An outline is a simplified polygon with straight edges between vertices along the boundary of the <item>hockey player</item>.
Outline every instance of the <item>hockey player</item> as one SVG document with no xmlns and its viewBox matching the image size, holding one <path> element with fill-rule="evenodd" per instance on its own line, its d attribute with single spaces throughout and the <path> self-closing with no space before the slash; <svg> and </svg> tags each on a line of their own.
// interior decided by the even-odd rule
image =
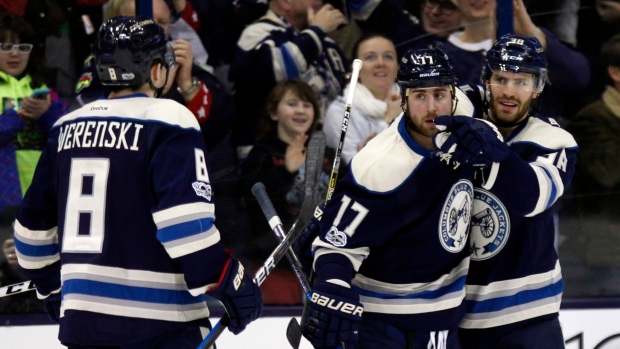
<svg viewBox="0 0 620 349">
<path fill-rule="evenodd" d="M 487 119 L 497 126 L 510 148 L 508 156 L 494 165 L 486 186 L 475 190 L 470 234 L 471 264 L 466 287 L 467 294 L 466 313 L 460 332 L 463 347 L 472 349 L 501 348 L 543 348 L 548 349 L 565 348 L 558 317 L 563 285 L 558 257 L 554 246 L 555 230 L 552 206 L 562 195 L 572 178 L 575 167 L 577 147 L 575 140 L 552 119 L 535 115 L 539 96 L 544 87 L 547 70 L 547 62 L 541 46 L 536 38 L 511 34 L 500 38 L 487 53 L 481 80 L 489 94 Z"/>
<path fill-rule="evenodd" d="M 244 271 L 244 267 L 220 243 L 220 235 L 214 224 L 213 195 L 205 162 L 205 152 L 198 122 L 188 109 L 173 100 L 151 98 L 161 94 L 175 61 L 173 49 L 167 42 L 162 28 L 148 17 L 114 17 L 102 25 L 94 50 L 98 74 L 102 81 L 113 89 L 108 98 L 90 103 L 60 119 L 54 126 L 34 176 L 33 182 L 18 212 L 15 233 L 19 264 L 26 269 L 36 286 L 39 297 L 45 300 L 49 315 L 60 324 L 59 340 L 70 348 L 119 347 L 195 348 L 202 341 L 201 328 L 210 328 L 205 293 L 222 301 L 231 319 L 229 329 L 234 333 L 240 332 L 262 312 L 261 292 Z"/>
<path fill-rule="evenodd" d="M 375 137 L 352 159 L 345 177 L 337 184 L 334 196 L 327 204 L 320 225 L 319 237 L 313 242 L 314 264 L 316 277 L 307 317 L 303 325 L 304 336 L 317 348 L 349 347 L 356 342 L 355 348 L 459 348 L 457 329 L 464 315 L 465 280 L 469 267 L 468 233 L 473 193 L 474 166 L 466 163 L 454 164 L 448 169 L 440 158 L 434 156 L 434 136 L 439 132 L 433 120 L 461 118 L 479 126 L 469 133 L 470 145 L 458 144 L 455 154 L 464 162 L 477 155 L 482 143 L 503 145 L 493 130 L 482 121 L 466 117 L 436 116 L 453 114 L 457 103 L 467 103 L 465 96 L 458 102 L 456 95 L 454 73 L 444 53 L 438 49 L 407 51 L 397 75 L 402 95 L 403 111 L 388 128 Z"/>
</svg>

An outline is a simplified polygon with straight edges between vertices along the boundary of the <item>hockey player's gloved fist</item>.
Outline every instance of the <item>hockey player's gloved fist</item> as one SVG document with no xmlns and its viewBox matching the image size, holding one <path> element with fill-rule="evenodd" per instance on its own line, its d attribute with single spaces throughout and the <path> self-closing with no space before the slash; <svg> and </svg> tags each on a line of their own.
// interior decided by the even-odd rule
<svg viewBox="0 0 620 349">
<path fill-rule="evenodd" d="M 463 163 L 470 162 L 476 165 L 489 165 L 493 162 L 499 162 L 505 159 L 509 152 L 508 146 L 503 142 L 503 138 L 495 126 L 487 121 L 464 116 L 439 116 L 434 119 L 435 125 L 441 131 L 432 138 L 435 145 L 441 152 L 451 154 L 453 160 Z"/>
<path fill-rule="evenodd" d="M 313 216 L 304 228 L 297 239 L 293 242 L 293 248 L 301 263 L 304 273 L 309 274 L 311 270 L 313 261 L 312 248 L 312 244 L 319 232 L 319 225 L 323 212 L 325 204 L 316 207 L 316 208 Z"/>
<path fill-rule="evenodd" d="M 320 281 L 315 284 L 309 305 L 306 321 L 302 324 L 304 337 L 309 340 L 316 349 L 325 348 L 334 348 L 342 343 L 344 348 L 348 348 L 358 340 L 358 330 L 363 311 L 363 307 L 359 300 L 359 296 L 357 292 L 349 288 L 322 281 Z"/>
<path fill-rule="evenodd" d="M 61 293 L 51 293 L 48 297 L 44 299 L 44 306 L 49 318 L 56 323 L 59 323 L 60 316 L 61 314 L 60 310 L 61 306 Z"/>
<path fill-rule="evenodd" d="M 230 251 L 226 251 L 231 255 L 226 264 L 215 289 L 207 292 L 206 294 L 220 300 L 223 304 L 230 318 L 230 322 L 228 328 L 232 333 L 237 334 L 243 331 L 247 325 L 256 319 L 262 314 L 263 308 L 262 296 L 259 288 L 245 271 L 243 265 L 234 257 Z"/>
</svg>

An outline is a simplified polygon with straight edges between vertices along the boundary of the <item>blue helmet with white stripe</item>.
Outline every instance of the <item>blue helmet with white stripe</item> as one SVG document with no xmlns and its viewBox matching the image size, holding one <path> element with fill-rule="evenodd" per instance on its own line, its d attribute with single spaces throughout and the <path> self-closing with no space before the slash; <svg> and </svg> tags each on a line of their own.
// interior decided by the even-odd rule
<svg viewBox="0 0 620 349">
<path fill-rule="evenodd" d="M 401 89 L 402 102 L 404 103 L 406 99 L 407 90 L 411 88 L 424 88 L 444 86 L 450 86 L 454 87 L 456 79 L 454 70 L 450 63 L 447 55 L 439 48 L 428 49 L 408 50 L 401 59 L 401 64 L 397 76 L 398 83 Z"/>
<path fill-rule="evenodd" d="M 500 71 L 518 73 L 529 73 L 534 75 L 535 79 L 535 89 L 539 94 L 543 90 L 547 74 L 547 62 L 543 48 L 539 41 L 534 37 L 525 36 L 513 34 L 507 34 L 498 39 L 487 53 L 486 58 L 486 63 L 482 70 L 481 79 L 483 85 L 491 78 L 493 71 Z"/>
</svg>

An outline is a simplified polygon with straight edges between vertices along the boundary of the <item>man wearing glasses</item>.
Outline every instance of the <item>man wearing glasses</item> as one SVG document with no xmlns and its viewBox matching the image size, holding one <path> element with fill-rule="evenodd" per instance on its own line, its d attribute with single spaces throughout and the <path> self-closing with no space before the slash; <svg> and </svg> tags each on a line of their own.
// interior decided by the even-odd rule
<svg viewBox="0 0 620 349">
<path fill-rule="evenodd" d="M 426 0 L 422 2 L 421 11 L 422 24 L 425 31 L 437 39 L 442 40 L 447 39 L 449 35 L 461 29 L 462 14 L 457 7 L 454 0 Z"/>
</svg>

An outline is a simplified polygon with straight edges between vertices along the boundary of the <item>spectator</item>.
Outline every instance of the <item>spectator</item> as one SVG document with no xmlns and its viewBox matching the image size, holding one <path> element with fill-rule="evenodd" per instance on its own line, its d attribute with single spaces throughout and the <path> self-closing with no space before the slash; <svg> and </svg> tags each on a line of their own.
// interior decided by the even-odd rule
<svg viewBox="0 0 620 349">
<path fill-rule="evenodd" d="M 1 115 L 0 120 L 0 187 L 0 241 L 4 246 L 11 245 L 13 235 L 12 226 L 17 208 L 21 202 L 23 196 L 30 185 L 35 167 L 45 143 L 48 132 L 52 125 L 64 112 L 64 102 L 52 91 L 42 94 L 37 99 L 33 95 L 33 90 L 47 88 L 44 82 L 42 55 L 36 42 L 34 32 L 30 24 L 22 18 L 7 14 L 0 14 L 0 97 L 2 101 L 0 108 Z M 14 251 L 11 256 L 4 254 L 0 260 L 9 262 L 3 263 L 5 278 L 13 277 L 2 282 L 20 282 L 20 274 L 15 263 Z M 26 298 L 34 298 L 31 294 Z"/>
<path fill-rule="evenodd" d="M 620 159 L 616 156 L 620 151 L 620 35 L 616 35 L 605 43 L 601 51 L 601 61 L 606 70 L 611 83 L 598 101 L 581 110 L 569 124 L 568 129 L 573 135 L 580 146 L 573 188 L 578 205 L 577 215 L 581 221 L 577 226 L 582 227 L 574 236 L 586 236 L 585 257 L 593 278 L 584 287 L 594 288 L 593 296 L 620 296 L 620 250 L 616 242 L 620 234 L 620 173 Z"/>
<path fill-rule="evenodd" d="M 620 32 L 620 2 L 611 0 L 581 0 L 581 9 L 579 13 L 577 29 L 577 49 L 586 56 L 592 68 L 592 77 L 591 82 L 582 97 L 571 102 L 576 110 L 580 110 L 599 99 L 601 95 L 605 90 L 608 79 L 608 72 L 600 60 L 600 55 L 601 49 L 604 43 L 616 34 Z"/>
<path fill-rule="evenodd" d="M 398 1 L 390 0 L 385 0 L 378 3 L 370 1 L 366 2 L 361 8 L 353 11 L 353 15 L 359 25 L 365 33 L 380 33 L 391 39 L 395 43 L 399 58 L 409 49 L 417 49 L 432 48 L 445 41 L 451 33 L 461 28 L 462 16 L 460 11 L 453 0 L 425 0 L 416 4 L 408 3 L 408 8 L 415 6 L 418 10 L 412 13 L 420 14 L 421 20 L 406 11 Z"/>
<path fill-rule="evenodd" d="M 232 157 L 232 151 L 227 150 L 227 136 L 232 126 L 234 115 L 234 105 L 231 97 L 217 78 L 202 65 L 194 62 L 191 43 L 184 40 L 174 40 L 173 45 L 177 59 L 177 64 L 162 97 L 172 99 L 188 107 L 199 121 L 207 149 L 210 150 L 219 145 Z M 79 93 L 69 110 L 73 110 L 84 104 L 107 94 L 110 90 L 99 83 L 92 59 L 86 63 L 86 71 L 81 77 L 75 90 Z M 130 0 L 111 0 L 106 9 L 105 20 L 119 15 L 130 16 L 135 15 L 135 2 Z M 169 6 L 162 0 L 153 0 L 153 19 L 163 27 L 168 38 L 172 15 Z"/>
<path fill-rule="evenodd" d="M 401 111 L 401 99 L 396 78 L 399 65 L 396 50 L 392 41 L 382 35 L 372 34 L 359 39 L 354 47 L 354 58 L 361 59 L 363 63 L 353 100 L 346 136 L 342 151 L 342 162 L 347 165 L 351 159 L 359 150 L 364 145 L 377 134 L 385 129 L 388 125 Z M 323 127 L 327 137 L 327 145 L 335 149 L 338 145 L 341 133 L 343 114 L 346 102 L 345 97 L 341 96 L 330 105 L 327 111 Z M 345 89 L 343 95 L 347 97 L 350 84 Z"/>
<path fill-rule="evenodd" d="M 267 98 L 264 115 L 259 124 L 259 133 L 257 142 L 250 152 L 242 167 L 242 194 L 245 198 L 250 216 L 251 234 L 246 240 L 242 255 L 252 269 L 260 267 L 279 242 L 273 234 L 260 208 L 251 194 L 251 187 L 258 182 L 263 182 L 285 229 L 289 229 L 298 217 L 304 196 L 305 152 L 307 141 L 316 128 L 320 111 L 319 105 L 313 90 L 308 84 L 296 78 L 278 82 Z M 304 295 L 295 276 L 286 261 L 282 261 L 261 286 L 264 304 L 300 304 Z M 324 173 L 320 177 L 318 196 L 325 196 L 331 168 L 330 158 L 334 157 L 334 151 L 329 148 L 324 160 Z"/>
<path fill-rule="evenodd" d="M 540 98 L 541 113 L 550 117 L 564 116 L 569 118 L 572 114 L 570 110 L 565 110 L 562 100 L 570 96 L 577 96 L 588 84 L 590 77 L 590 71 L 588 63 L 583 54 L 573 50 L 563 44 L 548 30 L 535 26 L 527 12 L 522 0 L 514 0 L 514 30 L 516 34 L 536 37 L 541 43 L 549 64 L 549 78 L 552 83 L 548 85 Z M 465 22 L 465 31 L 451 34 L 446 43 L 440 46 L 453 61 L 459 84 L 480 84 L 480 78 L 486 52 L 491 48 L 496 31 L 494 20 L 488 20 L 495 18 L 496 4 L 494 0 L 485 2 L 479 5 L 470 1 L 458 0 L 457 2 Z"/>
<path fill-rule="evenodd" d="M 349 64 L 343 52 L 334 41 L 326 37 L 326 33 L 336 30 L 338 26 L 345 23 L 345 16 L 330 4 L 322 6 L 321 0 L 272 0 L 269 4 L 269 9 L 265 15 L 244 30 L 237 44 L 236 59 L 231 68 L 231 79 L 235 84 L 235 100 L 238 107 L 233 139 L 239 162 L 244 160 L 255 141 L 256 129 L 261 114 L 257 113 L 261 108 L 267 95 L 277 82 L 292 78 L 299 78 L 311 85 L 315 91 L 322 112 L 317 117 L 320 124 L 328 104 L 341 94 L 341 84 Z"/>
</svg>

